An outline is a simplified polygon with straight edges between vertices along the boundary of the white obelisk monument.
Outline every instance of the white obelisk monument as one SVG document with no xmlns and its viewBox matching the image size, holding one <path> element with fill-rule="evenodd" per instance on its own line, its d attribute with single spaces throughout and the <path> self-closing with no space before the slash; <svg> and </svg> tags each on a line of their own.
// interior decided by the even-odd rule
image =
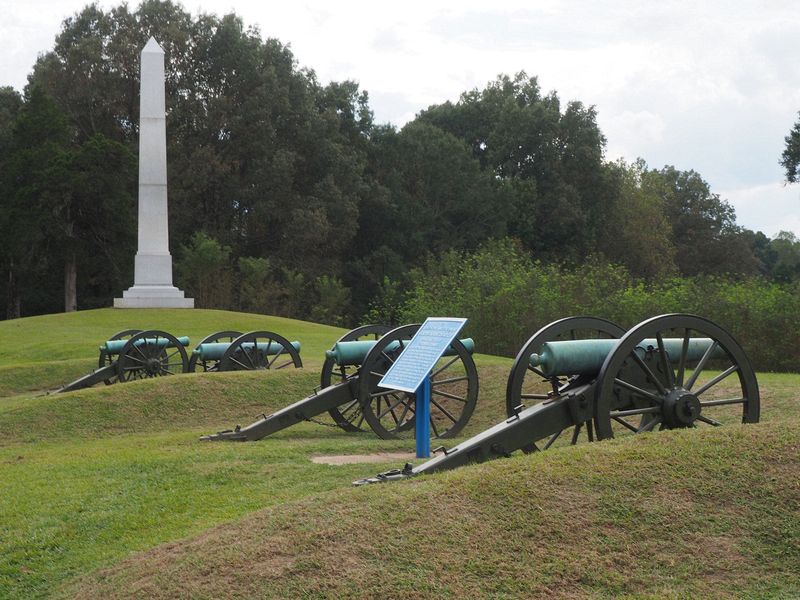
<svg viewBox="0 0 800 600">
<path fill-rule="evenodd" d="M 164 52 L 152 36 L 141 53 L 139 153 L 138 246 L 135 262 L 134 286 L 123 292 L 123 297 L 114 299 L 114 308 L 194 308 L 194 299 L 184 297 L 184 292 L 173 286 L 172 273 L 172 258 L 169 251 L 167 188 Z"/>
</svg>

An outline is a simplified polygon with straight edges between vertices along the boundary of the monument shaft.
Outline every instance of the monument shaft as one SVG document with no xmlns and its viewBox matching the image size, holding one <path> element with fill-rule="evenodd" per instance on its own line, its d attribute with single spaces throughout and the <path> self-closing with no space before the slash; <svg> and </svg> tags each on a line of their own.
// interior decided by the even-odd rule
<svg viewBox="0 0 800 600">
<path fill-rule="evenodd" d="M 141 53 L 139 156 L 138 250 L 135 259 L 134 286 L 123 293 L 123 298 L 115 298 L 115 307 L 127 308 L 162 307 L 193 308 L 193 299 L 184 298 L 184 293 L 172 285 L 172 258 L 169 251 L 166 139 L 166 114 L 164 80 L 164 52 L 152 36 Z"/>
</svg>

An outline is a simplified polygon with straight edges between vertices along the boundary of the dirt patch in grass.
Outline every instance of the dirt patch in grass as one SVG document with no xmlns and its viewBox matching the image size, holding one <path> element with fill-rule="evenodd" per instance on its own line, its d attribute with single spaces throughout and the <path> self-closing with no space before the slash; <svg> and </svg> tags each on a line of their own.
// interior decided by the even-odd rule
<svg viewBox="0 0 800 600">
<path fill-rule="evenodd" d="M 315 456 L 311 457 L 311 461 L 317 464 L 340 465 L 366 463 L 383 463 L 395 461 L 405 461 L 414 460 L 417 456 L 413 453 L 388 453 L 384 452 L 382 453 L 347 455 L 333 455 Z"/>
</svg>

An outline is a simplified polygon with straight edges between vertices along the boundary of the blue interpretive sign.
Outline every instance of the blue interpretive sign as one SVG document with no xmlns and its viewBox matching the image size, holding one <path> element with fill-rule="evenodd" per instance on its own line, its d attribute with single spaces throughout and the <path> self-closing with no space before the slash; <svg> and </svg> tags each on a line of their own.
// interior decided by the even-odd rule
<svg viewBox="0 0 800 600">
<path fill-rule="evenodd" d="M 414 393 L 429 374 L 438 360 L 444 353 L 468 320 L 464 318 L 452 318 L 430 317 L 420 327 L 401 354 L 385 374 L 378 385 L 383 388 L 399 390 Z"/>
<path fill-rule="evenodd" d="M 433 368 L 466 323 L 467 318 L 448 318 L 430 317 L 424 322 L 378 384 L 382 388 L 393 389 L 415 394 L 415 427 L 416 457 L 427 459 L 430 455 L 430 406 L 431 386 L 430 375 Z"/>
</svg>

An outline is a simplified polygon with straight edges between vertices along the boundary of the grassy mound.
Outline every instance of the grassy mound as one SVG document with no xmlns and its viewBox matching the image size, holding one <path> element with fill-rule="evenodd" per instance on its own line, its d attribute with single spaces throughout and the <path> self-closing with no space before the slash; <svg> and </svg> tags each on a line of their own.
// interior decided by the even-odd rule
<svg viewBox="0 0 800 600">
<path fill-rule="evenodd" d="M 413 451 L 413 440 L 383 441 L 370 433 L 352 434 L 316 423 L 302 423 L 254 444 L 198 443 L 197 435 L 246 423 L 304 397 L 317 385 L 322 354 L 343 330 L 290 320 L 217 311 L 127 311 L 101 310 L 0 323 L 0 509 L 0 598 L 73 597 L 228 597 L 355 596 L 359 597 L 616 596 L 800 596 L 798 575 L 799 376 L 760 374 L 763 424 L 654 434 L 512 458 L 400 484 L 353 490 L 350 481 L 400 464 L 336 465 L 312 464 L 313 455 Z M 125 327 L 157 328 L 199 339 L 214 331 L 268 329 L 302 341 L 305 369 L 252 373 L 190 374 L 45 396 L 29 392 L 62 384 L 94 367 L 98 342 Z M 503 420 L 509 360 L 477 355 L 480 383 L 479 404 L 462 438 Z"/>
<path fill-rule="evenodd" d="M 336 491 L 261 511 L 188 540 L 168 544 L 81 579 L 65 592 L 76 597 L 375 597 L 615 597 L 623 595 L 666 597 L 796 597 L 800 592 L 800 443 L 796 421 L 770 427 L 762 425 L 648 434 L 629 440 L 582 446 L 484 464 L 410 482 Z"/>
<path fill-rule="evenodd" d="M 291 340 L 298 340 L 302 343 L 301 355 L 304 360 L 318 365 L 324 357 L 324 352 L 345 330 L 333 327 L 278 317 L 215 310 L 143 309 L 101 309 L 64 314 L 47 315 L 0 322 L 0 396 L 7 396 L 24 391 L 52 389 L 69 382 L 97 367 L 98 347 L 118 331 L 131 328 L 163 330 L 177 336 L 189 335 L 192 349 L 202 338 L 217 331 L 228 330 L 248 331 L 259 330 L 273 331 Z"/>
</svg>

